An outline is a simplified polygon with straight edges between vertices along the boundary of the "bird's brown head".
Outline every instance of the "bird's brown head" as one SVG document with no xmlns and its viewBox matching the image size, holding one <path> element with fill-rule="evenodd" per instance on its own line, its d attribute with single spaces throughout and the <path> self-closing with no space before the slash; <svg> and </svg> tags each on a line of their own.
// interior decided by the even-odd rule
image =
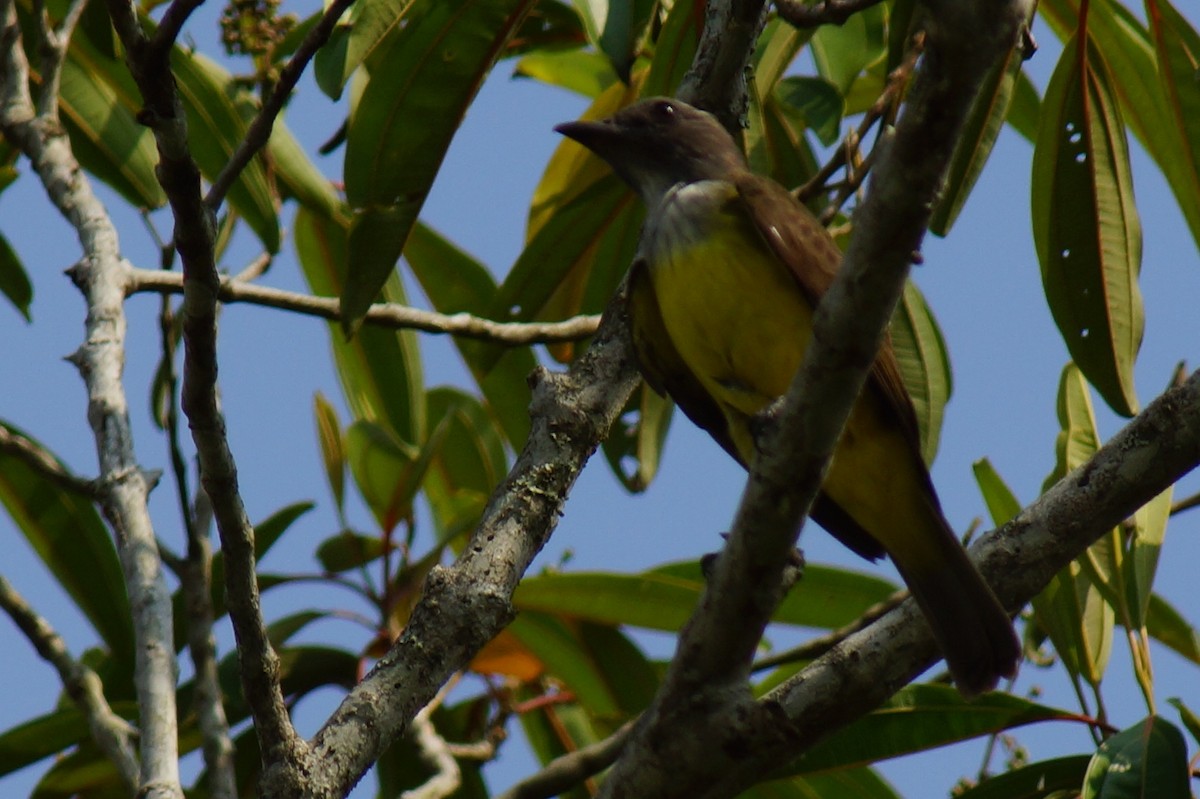
<svg viewBox="0 0 1200 799">
<path fill-rule="evenodd" d="M 674 185 L 712 179 L 726 179 L 734 172 L 745 169 L 745 159 L 734 140 L 713 115 L 673 98 L 658 97 L 640 101 L 603 120 L 567 122 L 554 127 L 556 131 L 578 142 L 606 161 L 623 180 L 640 193 L 647 204 L 652 204 Z"/>
</svg>

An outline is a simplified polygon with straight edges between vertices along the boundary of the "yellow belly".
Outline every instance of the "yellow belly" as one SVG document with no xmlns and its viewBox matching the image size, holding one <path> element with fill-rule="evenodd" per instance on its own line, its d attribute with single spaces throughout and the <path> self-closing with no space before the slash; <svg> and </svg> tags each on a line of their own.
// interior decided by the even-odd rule
<svg viewBox="0 0 1200 799">
<path fill-rule="evenodd" d="M 663 324 L 679 354 L 726 416 L 730 437 L 745 463 L 752 463 L 757 452 L 749 420 L 771 402 L 786 393 L 811 338 L 813 309 L 793 278 L 743 217 L 718 210 L 704 224 L 710 235 L 689 241 L 673 240 L 674 246 L 659 248 L 648 265 Z M 922 472 L 903 433 L 894 425 L 880 398 L 868 388 L 854 407 L 831 464 L 822 490 L 892 553 L 905 548 L 920 561 L 932 539 L 915 532 L 934 522 L 925 495 Z"/>
</svg>

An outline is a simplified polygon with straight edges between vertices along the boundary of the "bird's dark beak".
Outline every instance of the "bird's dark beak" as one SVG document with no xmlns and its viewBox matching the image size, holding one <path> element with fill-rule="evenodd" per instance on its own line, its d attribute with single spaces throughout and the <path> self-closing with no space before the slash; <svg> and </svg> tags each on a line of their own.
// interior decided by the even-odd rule
<svg viewBox="0 0 1200 799">
<path fill-rule="evenodd" d="M 619 137 L 619 133 L 615 125 L 607 121 L 587 121 L 580 120 L 558 124 L 553 130 L 563 135 L 598 153 L 605 153 L 605 145 L 616 141 Z"/>
</svg>

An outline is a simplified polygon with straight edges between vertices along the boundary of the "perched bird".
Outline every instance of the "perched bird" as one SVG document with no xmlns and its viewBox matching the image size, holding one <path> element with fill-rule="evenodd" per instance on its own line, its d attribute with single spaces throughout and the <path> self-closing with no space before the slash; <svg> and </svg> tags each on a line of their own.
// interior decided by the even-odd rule
<svg viewBox="0 0 1200 799">
<path fill-rule="evenodd" d="M 669 394 L 692 421 L 710 433 L 727 452 L 747 468 L 756 456 L 754 417 L 787 390 L 810 340 L 814 308 L 834 278 L 842 255 L 825 228 L 781 185 L 751 172 L 737 143 L 712 115 L 675 99 L 655 98 L 635 103 L 605 120 L 566 122 L 555 129 L 593 151 L 642 197 L 648 212 L 629 280 L 628 301 L 635 353 L 644 377 L 657 392 Z M 872 560 L 889 553 L 927 618 L 959 690 L 969 697 L 994 688 L 1000 676 L 1013 676 L 1021 654 L 1009 617 L 970 561 L 943 514 L 919 449 L 916 417 L 890 344 L 885 343 L 853 408 L 811 516 L 854 552 Z"/>
</svg>

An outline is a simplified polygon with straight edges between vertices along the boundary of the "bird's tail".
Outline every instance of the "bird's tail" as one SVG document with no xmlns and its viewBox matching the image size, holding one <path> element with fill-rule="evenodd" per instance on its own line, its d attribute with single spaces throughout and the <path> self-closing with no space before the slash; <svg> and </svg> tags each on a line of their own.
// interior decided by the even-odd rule
<svg viewBox="0 0 1200 799">
<path fill-rule="evenodd" d="M 1021 648 L 1008 615 L 978 572 L 944 520 L 939 518 L 944 529 L 944 535 L 929 537 L 935 540 L 936 557 L 930 557 L 928 552 L 915 563 L 904 563 L 905 558 L 892 557 L 930 625 L 958 689 L 964 696 L 971 697 L 993 689 L 1001 678 L 1014 676 L 1021 657 Z"/>
</svg>

